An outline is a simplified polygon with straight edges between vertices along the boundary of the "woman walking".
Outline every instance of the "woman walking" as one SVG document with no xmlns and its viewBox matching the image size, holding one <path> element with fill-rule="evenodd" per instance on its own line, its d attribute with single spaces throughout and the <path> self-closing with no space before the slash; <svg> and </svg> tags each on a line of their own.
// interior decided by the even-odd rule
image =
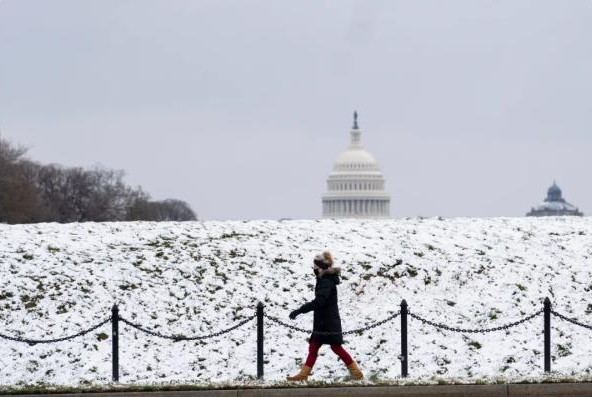
<svg viewBox="0 0 592 397">
<path fill-rule="evenodd" d="M 341 268 L 333 266 L 333 260 L 330 252 L 326 251 L 314 258 L 314 272 L 316 276 L 315 299 L 303 305 L 298 309 L 291 312 L 289 316 L 293 321 L 299 314 L 314 311 L 313 332 L 310 338 L 308 356 L 305 363 L 298 374 L 286 377 L 288 381 L 304 381 L 309 377 L 316 361 L 320 347 L 324 344 L 329 344 L 333 352 L 338 355 L 348 368 L 352 379 L 357 380 L 363 379 L 363 375 L 356 363 L 349 354 L 342 346 L 343 342 L 341 323 L 338 306 L 337 286 L 340 282 L 339 276 Z"/>
</svg>

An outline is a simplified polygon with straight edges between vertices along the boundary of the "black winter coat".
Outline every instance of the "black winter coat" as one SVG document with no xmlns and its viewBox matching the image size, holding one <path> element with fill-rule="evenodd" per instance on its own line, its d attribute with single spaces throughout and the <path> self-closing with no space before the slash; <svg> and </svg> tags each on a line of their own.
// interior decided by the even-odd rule
<svg viewBox="0 0 592 397">
<path fill-rule="evenodd" d="M 301 306 L 298 312 L 306 313 L 314 310 L 313 330 L 325 332 L 342 332 L 338 303 L 337 286 L 340 282 L 339 276 L 340 268 L 330 268 L 323 271 L 317 278 L 315 288 L 315 299 Z M 343 338 L 342 334 L 328 335 L 321 335 L 313 333 L 310 337 L 315 339 L 321 344 L 343 344 Z"/>
</svg>

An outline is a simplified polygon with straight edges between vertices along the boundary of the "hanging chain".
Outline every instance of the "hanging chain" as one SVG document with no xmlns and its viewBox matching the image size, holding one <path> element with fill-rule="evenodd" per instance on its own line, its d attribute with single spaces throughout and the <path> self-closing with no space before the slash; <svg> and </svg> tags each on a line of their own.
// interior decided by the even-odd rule
<svg viewBox="0 0 592 397">
<path fill-rule="evenodd" d="M 223 335 L 232 331 L 246 324 L 255 318 L 256 314 L 243 320 L 229 328 L 211 334 L 199 336 L 193 336 L 189 337 L 181 335 L 166 335 L 154 330 L 150 330 L 138 324 L 132 322 L 122 317 L 119 318 L 121 321 L 129 326 L 152 336 L 175 341 L 189 341 L 202 340 L 217 337 Z"/>
<path fill-rule="evenodd" d="M 485 333 L 506 330 L 510 328 L 514 327 L 531 320 L 537 316 L 543 313 L 543 309 L 538 311 L 515 322 L 510 323 L 497 327 L 481 329 L 469 329 L 450 327 L 444 324 L 433 322 L 411 312 L 408 312 L 410 316 L 422 322 L 422 323 L 430 325 L 434 327 L 443 329 L 454 332 L 465 333 Z"/>
<path fill-rule="evenodd" d="M 31 339 L 16 337 L 0 334 L 0 338 L 3 338 L 11 341 L 28 343 L 30 345 L 42 344 L 55 343 L 74 339 L 78 337 L 82 336 L 94 331 L 107 323 L 111 321 L 111 316 L 103 321 L 96 325 L 90 328 L 69 336 L 59 338 L 40 340 L 42 339 Z"/>
<path fill-rule="evenodd" d="M 394 319 L 400 315 L 400 310 L 394 314 L 382 320 L 372 324 L 356 329 L 343 332 L 331 331 L 325 331 L 309 330 L 297 327 L 286 323 L 276 317 L 265 314 L 263 315 L 273 322 L 290 329 L 300 332 L 309 334 L 322 335 L 345 335 L 359 333 L 375 328 L 384 324 Z"/>
<path fill-rule="evenodd" d="M 211 334 L 196 336 L 170 335 L 166 335 L 154 330 L 146 328 L 123 317 L 119 317 L 119 320 L 133 328 L 152 336 L 175 341 L 193 341 L 214 338 L 226 334 L 243 326 L 257 317 L 257 314 L 254 314 L 226 329 Z M 479 329 L 470 329 L 453 327 L 426 319 L 408 310 L 409 316 L 423 323 L 431 326 L 449 331 L 461 333 L 485 333 L 506 330 L 529 321 L 543 313 L 543 308 L 517 321 L 496 327 Z M 326 331 L 310 330 L 298 327 L 287 323 L 276 317 L 264 313 L 264 317 L 279 325 L 295 331 L 309 334 L 322 335 L 341 335 L 358 334 L 380 326 L 395 319 L 400 315 L 400 311 L 397 312 L 382 320 L 356 329 L 341 332 L 335 331 Z M 94 331 L 111 321 L 113 318 L 109 317 L 92 327 L 69 336 L 59 338 L 47 339 L 31 339 L 20 337 L 6 335 L 0 333 L 0 338 L 13 341 L 26 343 L 30 345 L 54 343 L 71 340 L 85 335 Z M 585 324 L 571 318 L 551 309 L 551 313 L 563 320 L 587 329 L 592 330 L 592 325 Z"/>
<path fill-rule="evenodd" d="M 585 324 L 581 323 L 576 320 L 569 318 L 566 316 L 553 310 L 551 310 L 551 313 L 561 319 L 571 323 L 587 329 L 592 330 L 592 326 L 590 325 Z"/>
</svg>

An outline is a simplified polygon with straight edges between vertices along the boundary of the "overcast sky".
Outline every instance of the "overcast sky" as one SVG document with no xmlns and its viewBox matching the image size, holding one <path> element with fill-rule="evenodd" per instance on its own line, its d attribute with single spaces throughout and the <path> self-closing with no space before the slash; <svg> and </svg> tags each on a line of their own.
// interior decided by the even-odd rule
<svg viewBox="0 0 592 397">
<path fill-rule="evenodd" d="M 141 186 L 156 199 L 179 198 L 188 201 L 202 219 L 318 218 L 321 214 L 321 199 L 333 161 L 348 145 L 353 109 L 358 109 L 363 143 L 380 162 L 392 200 L 392 216 L 521 216 L 541 201 L 555 178 L 567 200 L 592 215 L 592 0 L 541 0 L 273 1 L 158 1 L 138 0 L 56 1 L 0 0 L 0 131 L 3 137 L 30 147 L 30 157 L 41 162 L 125 169 L 128 183 Z"/>
</svg>

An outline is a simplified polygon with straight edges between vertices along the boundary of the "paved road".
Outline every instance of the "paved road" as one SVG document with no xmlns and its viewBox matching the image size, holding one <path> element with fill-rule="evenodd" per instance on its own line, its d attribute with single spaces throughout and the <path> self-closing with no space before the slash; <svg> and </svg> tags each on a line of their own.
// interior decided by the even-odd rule
<svg viewBox="0 0 592 397">
<path fill-rule="evenodd" d="M 592 397 L 592 383 L 577 383 L 569 384 L 564 383 L 560 384 L 535 384 L 531 385 L 521 384 L 477 385 L 405 386 L 367 387 L 311 388 L 302 387 L 285 389 L 252 389 L 230 390 L 147 392 L 90 393 L 76 394 L 54 394 L 50 397 L 141 397 L 145 396 L 154 397 L 306 397 L 428 397 L 565 397 Z M 19 397 L 49 397 L 46 395 L 22 395 Z"/>
</svg>

